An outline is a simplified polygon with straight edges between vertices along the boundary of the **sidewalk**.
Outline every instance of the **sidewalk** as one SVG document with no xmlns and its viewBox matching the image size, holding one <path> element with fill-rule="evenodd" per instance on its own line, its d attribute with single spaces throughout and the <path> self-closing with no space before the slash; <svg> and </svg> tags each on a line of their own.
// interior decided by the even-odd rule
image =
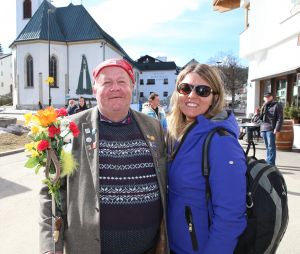
<svg viewBox="0 0 300 254">
<path fill-rule="evenodd" d="M 18 119 L 16 120 L 24 120 L 23 115 L 30 112 L 34 113 L 37 111 L 27 110 L 17 110 L 15 109 L 11 106 L 0 106 L 0 118 L 1 116 L 6 117 L 14 117 Z"/>
<path fill-rule="evenodd" d="M 35 175 L 34 171 L 23 167 L 26 160 L 26 154 L 22 152 L 18 151 L 18 153 L 14 153 L 0 157 L 0 226 L 1 224 L 0 237 L 1 241 L 0 248 L 0 253 L 11 253 L 38 254 L 38 250 L 39 240 L 38 236 L 39 206 L 38 195 L 41 183 L 41 179 L 44 178 L 42 170 L 40 171 L 39 175 Z M 277 254 L 296 254 L 300 253 L 299 237 L 300 233 L 300 156 L 299 152 L 291 152 L 277 151 L 277 165 L 284 177 L 286 181 L 288 189 L 289 215 L 289 224 L 285 235 L 278 249 Z M 264 160 L 266 151 L 263 143 L 262 140 L 256 145 L 256 157 Z M 241 141 L 242 146 L 245 148 L 247 142 Z"/>
</svg>

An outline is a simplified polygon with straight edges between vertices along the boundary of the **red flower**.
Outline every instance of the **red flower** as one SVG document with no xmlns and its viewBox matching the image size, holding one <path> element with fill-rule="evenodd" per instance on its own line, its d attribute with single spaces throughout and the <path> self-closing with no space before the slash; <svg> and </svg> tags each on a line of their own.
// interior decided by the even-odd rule
<svg viewBox="0 0 300 254">
<path fill-rule="evenodd" d="M 51 125 L 48 129 L 48 134 L 50 138 L 53 138 L 56 134 L 60 134 L 60 128 L 57 128 L 53 125 Z"/>
<path fill-rule="evenodd" d="M 73 122 L 70 122 L 69 127 L 69 128 L 72 132 L 74 137 L 78 137 L 78 136 L 80 132 L 77 125 Z"/>
<path fill-rule="evenodd" d="M 65 108 L 62 108 L 54 110 L 56 111 L 57 117 L 63 116 L 67 116 L 68 114 L 66 109 Z"/>
<path fill-rule="evenodd" d="M 41 140 L 37 146 L 37 150 L 39 151 L 43 151 L 47 149 L 48 147 L 49 149 L 49 142 L 46 140 Z"/>
</svg>

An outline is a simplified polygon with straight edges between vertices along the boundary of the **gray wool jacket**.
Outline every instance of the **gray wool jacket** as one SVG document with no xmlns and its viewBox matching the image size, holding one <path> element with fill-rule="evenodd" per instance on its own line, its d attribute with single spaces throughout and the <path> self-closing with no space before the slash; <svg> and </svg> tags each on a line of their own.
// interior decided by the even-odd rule
<svg viewBox="0 0 300 254">
<path fill-rule="evenodd" d="M 99 169 L 98 121 L 98 108 L 95 107 L 71 116 L 71 119 L 77 124 L 80 130 L 80 135 L 72 141 L 72 152 L 79 165 L 77 170 L 72 176 L 65 178 L 61 181 L 62 211 L 63 225 L 60 231 L 60 236 L 56 246 L 56 251 L 64 250 L 64 253 L 75 254 L 83 253 L 90 254 L 101 254 L 100 233 L 100 219 L 101 213 L 99 201 Z M 166 207 L 166 148 L 162 128 L 158 120 L 136 111 L 132 110 L 132 114 L 138 124 L 143 136 L 151 151 L 160 190 L 162 206 L 164 210 L 159 240 L 156 249 L 156 254 L 164 254 L 169 253 L 166 230 L 166 219 L 165 215 Z M 51 221 L 51 199 L 46 185 L 40 190 L 40 213 L 41 217 L 40 226 L 40 253 L 44 253 L 52 250 Z M 93 147 L 87 141 L 90 137 L 97 146 Z"/>
</svg>

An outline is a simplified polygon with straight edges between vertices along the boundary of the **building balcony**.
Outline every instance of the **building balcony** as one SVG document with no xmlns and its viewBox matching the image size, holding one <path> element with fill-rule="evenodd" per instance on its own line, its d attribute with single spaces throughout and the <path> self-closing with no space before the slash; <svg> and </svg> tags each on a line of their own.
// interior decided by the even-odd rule
<svg viewBox="0 0 300 254">
<path fill-rule="evenodd" d="M 224 12 L 232 10 L 240 7 L 240 0 L 213 0 L 213 9 L 216 11 L 220 12 Z"/>
<path fill-rule="evenodd" d="M 251 55 L 258 52 L 262 52 L 267 49 L 274 47 L 292 37 L 297 37 L 299 33 L 300 16 L 300 12 L 298 12 L 277 23 L 266 23 L 256 21 L 254 24 L 250 22 L 248 27 L 240 34 L 240 57 L 248 59 Z"/>
</svg>

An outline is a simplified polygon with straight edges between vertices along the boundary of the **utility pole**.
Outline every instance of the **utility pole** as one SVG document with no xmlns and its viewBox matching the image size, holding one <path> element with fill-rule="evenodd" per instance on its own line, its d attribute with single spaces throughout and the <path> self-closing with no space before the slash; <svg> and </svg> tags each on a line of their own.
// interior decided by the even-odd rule
<svg viewBox="0 0 300 254">
<path fill-rule="evenodd" d="M 48 21 L 47 19 L 48 23 L 48 78 L 49 94 L 49 106 L 51 106 L 51 92 L 50 75 L 51 62 L 50 51 L 50 19 L 49 17 L 50 13 L 50 9 L 48 9 Z"/>
</svg>

